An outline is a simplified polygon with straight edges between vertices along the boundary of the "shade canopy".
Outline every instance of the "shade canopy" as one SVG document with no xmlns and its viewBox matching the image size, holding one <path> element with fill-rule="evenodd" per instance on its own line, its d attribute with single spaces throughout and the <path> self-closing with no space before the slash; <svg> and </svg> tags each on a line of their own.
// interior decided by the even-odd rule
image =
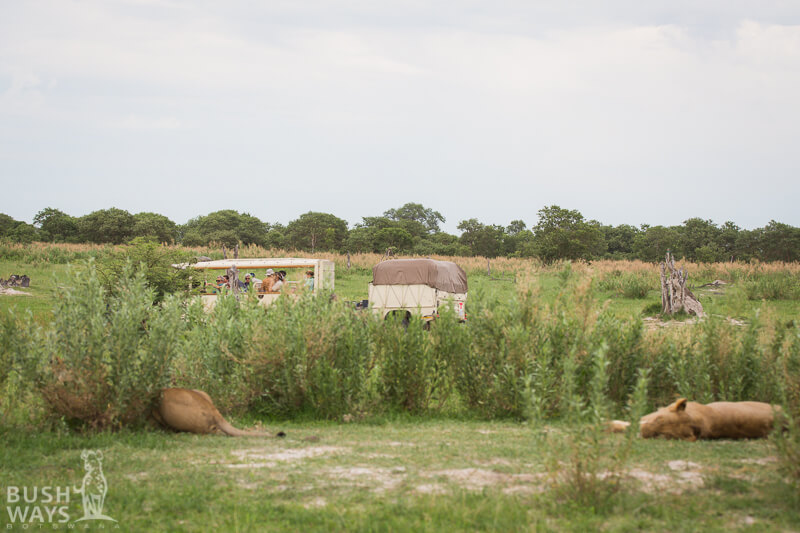
<svg viewBox="0 0 800 533">
<path fill-rule="evenodd" d="M 428 259 L 397 259 L 381 262 L 373 268 L 373 285 L 402 285 L 423 284 L 449 293 L 467 293 L 467 279 L 465 271 L 453 262 Z"/>
</svg>

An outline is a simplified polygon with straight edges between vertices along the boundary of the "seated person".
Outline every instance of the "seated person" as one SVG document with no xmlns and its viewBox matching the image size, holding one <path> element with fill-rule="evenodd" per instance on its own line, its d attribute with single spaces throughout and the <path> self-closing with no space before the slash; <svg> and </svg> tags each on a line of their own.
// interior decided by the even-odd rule
<svg viewBox="0 0 800 533">
<path fill-rule="evenodd" d="M 286 272 L 282 270 L 275 274 L 276 280 L 273 284 L 271 288 L 271 292 L 276 292 L 280 291 L 284 284 L 284 280 L 286 276 Z"/>
<path fill-rule="evenodd" d="M 269 292 L 273 291 L 273 285 L 277 280 L 276 275 L 272 269 L 267 269 L 265 278 L 262 280 L 261 285 L 259 292 Z"/>
<path fill-rule="evenodd" d="M 314 272 L 310 270 L 306 271 L 305 275 L 306 277 L 304 285 L 306 289 L 313 292 L 315 279 L 314 278 Z"/>
</svg>

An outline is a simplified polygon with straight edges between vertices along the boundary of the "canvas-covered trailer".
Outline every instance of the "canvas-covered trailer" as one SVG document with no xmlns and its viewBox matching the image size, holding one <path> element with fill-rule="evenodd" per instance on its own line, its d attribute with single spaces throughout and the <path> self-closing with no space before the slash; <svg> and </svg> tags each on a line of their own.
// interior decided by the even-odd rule
<svg viewBox="0 0 800 533">
<path fill-rule="evenodd" d="M 287 272 L 287 278 L 281 291 L 260 291 L 253 287 L 259 299 L 261 305 L 268 306 L 284 293 L 299 294 L 305 289 L 304 275 L 308 271 L 313 271 L 314 275 L 313 293 L 317 295 L 321 291 L 333 291 L 335 284 L 335 263 L 329 260 L 306 258 L 251 258 L 247 259 L 228 259 L 208 261 L 202 261 L 191 264 L 173 265 L 179 268 L 190 268 L 202 271 L 216 271 L 214 277 L 225 274 L 227 270 L 235 267 L 238 271 L 239 278 L 243 281 L 247 273 L 254 273 L 258 279 L 263 279 L 268 269 L 277 272 L 282 270 Z M 205 307 L 210 310 L 216 303 L 219 293 L 209 284 L 210 290 L 201 294 Z"/>
<path fill-rule="evenodd" d="M 453 262 L 428 259 L 396 259 L 379 263 L 373 269 L 373 280 L 369 285 L 369 303 L 374 312 L 385 318 L 394 313 L 401 313 L 403 318 L 417 313 L 426 321 L 434 320 L 443 306 L 451 303 L 460 320 L 466 320 L 465 306 L 468 289 L 466 272 Z"/>
</svg>

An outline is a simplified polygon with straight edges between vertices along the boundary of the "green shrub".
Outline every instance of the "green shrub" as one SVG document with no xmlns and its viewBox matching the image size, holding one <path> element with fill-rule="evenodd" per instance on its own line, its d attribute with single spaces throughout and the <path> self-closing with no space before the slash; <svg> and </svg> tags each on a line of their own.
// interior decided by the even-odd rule
<svg viewBox="0 0 800 533">
<path fill-rule="evenodd" d="M 607 350 L 606 355 L 609 362 L 608 387 L 608 395 L 611 401 L 618 405 L 625 405 L 636 384 L 636 376 L 642 366 L 642 347 L 644 327 L 642 321 L 638 318 L 623 320 L 605 309 L 599 316 L 593 331 L 593 345 L 598 347 L 605 346 Z"/>
<path fill-rule="evenodd" d="M 66 290 L 58 304 L 51 327 L 40 330 L 38 342 L 33 342 L 23 365 L 25 374 L 30 377 L 43 397 L 49 414 L 80 422 L 83 426 L 97 429 L 114 428 L 142 421 L 158 392 L 167 382 L 171 362 L 181 336 L 181 302 L 169 298 L 160 309 L 153 306 L 153 291 L 147 288 L 143 274 L 132 275 L 127 270 L 120 280 L 120 288 L 114 297 L 106 298 L 92 263 L 88 270 L 74 281 L 74 287 Z"/>
<path fill-rule="evenodd" d="M 628 429 L 624 438 L 610 434 L 607 430 L 607 424 L 613 407 L 606 395 L 610 362 L 606 357 L 607 347 L 602 346 L 593 353 L 591 377 L 584 401 L 580 401 L 576 392 L 566 393 L 573 395 L 570 418 L 572 423 L 565 430 L 565 435 L 561 441 L 553 444 L 552 448 L 557 451 L 548 458 L 546 465 L 555 483 L 555 492 L 557 496 L 577 505 L 590 507 L 601 513 L 607 512 L 613 499 L 621 488 L 629 456 L 638 432 L 638 420 L 645 413 L 648 377 L 646 372 L 640 372 L 632 392 L 630 405 L 630 418 L 634 421 Z M 565 381 L 570 381 L 570 371 L 568 363 L 565 372 Z M 564 449 L 567 457 L 564 463 Z"/>
<path fill-rule="evenodd" d="M 599 290 L 611 292 L 624 298 L 633 299 L 645 299 L 651 289 L 656 289 L 657 285 L 649 275 L 636 272 L 623 272 L 619 270 L 613 270 L 603 276 L 598 285 Z"/>
<path fill-rule="evenodd" d="M 439 378 L 436 371 L 442 368 L 437 362 L 422 321 L 413 317 L 406 325 L 399 315 L 395 317 L 390 316 L 385 322 L 373 322 L 374 353 L 378 374 L 380 396 L 386 407 L 393 410 L 404 410 L 414 413 L 423 412 L 429 408 L 434 385 Z"/>
<path fill-rule="evenodd" d="M 800 328 L 797 324 L 793 323 L 786 328 L 786 334 L 778 346 L 779 354 L 775 366 L 780 369 L 781 374 L 780 389 L 781 403 L 783 407 L 783 417 L 779 420 L 780 430 L 773 432 L 772 441 L 776 448 L 782 471 L 786 474 L 790 482 L 795 488 L 797 496 L 800 497 Z"/>
<path fill-rule="evenodd" d="M 800 278 L 795 274 L 784 272 L 763 272 L 744 282 L 743 288 L 749 300 L 796 300 L 800 299 Z"/>
<path fill-rule="evenodd" d="M 246 410 L 284 417 L 299 415 L 332 419 L 394 411 L 417 413 L 446 412 L 493 418 L 511 417 L 538 420 L 558 416 L 585 421 L 585 410 L 596 403 L 592 397 L 599 352 L 606 361 L 603 392 L 610 412 L 619 411 L 629 404 L 641 370 L 652 376 L 648 400 L 650 407 L 666 405 L 679 395 L 701 402 L 720 400 L 753 400 L 780 402 L 784 395 L 800 403 L 800 346 L 797 323 L 781 323 L 766 313 L 753 316 L 744 328 L 712 315 L 700 322 L 645 332 L 641 319 L 621 319 L 608 307 L 599 307 L 591 280 L 575 279 L 559 288 L 556 297 L 542 300 L 535 285 L 506 300 L 485 297 L 470 299 L 469 320 L 464 325 L 446 308 L 427 331 L 417 318 L 407 324 L 380 320 L 372 312 L 360 312 L 325 297 L 282 298 L 265 309 L 253 295 L 219 297 L 214 312 L 206 313 L 199 299 L 188 302 L 169 297 L 159 306 L 143 272 L 124 270 L 114 294 L 105 293 L 92 264 L 60 298 L 53 320 L 38 327 L 21 327 L 10 314 L 0 315 L 0 388 L 5 384 L 4 409 L 18 383 L 35 383 L 50 415 L 81 420 L 85 426 L 103 428 L 138 422 L 160 387 L 171 385 L 208 391 L 221 411 Z"/>
<path fill-rule="evenodd" d="M 226 294 L 219 297 L 212 312 L 206 313 L 200 299 L 196 299 L 186 308 L 186 334 L 178 349 L 171 374 L 173 385 L 205 391 L 213 398 L 216 406 L 223 412 L 246 409 L 256 394 L 250 390 L 248 379 L 253 370 L 242 357 L 261 317 L 263 322 L 263 310 L 242 305 L 233 295 Z"/>
<path fill-rule="evenodd" d="M 148 287 L 154 291 L 156 302 L 160 302 L 167 294 L 178 293 L 189 293 L 192 280 L 192 274 L 197 274 L 190 269 L 179 269 L 171 265 L 188 261 L 191 257 L 191 253 L 178 251 L 143 238 L 135 238 L 128 246 L 118 251 L 110 251 L 98 261 L 97 268 L 99 276 L 107 293 L 113 295 L 120 289 L 119 281 L 125 271 L 130 270 L 135 273 L 141 272 Z"/>
<path fill-rule="evenodd" d="M 257 410 L 274 415 L 289 416 L 304 413 L 323 418 L 333 418 L 362 412 L 368 400 L 368 376 L 375 371 L 371 355 L 371 323 L 376 321 L 371 314 L 357 312 L 344 304 L 322 296 L 315 297 L 308 295 L 296 301 L 284 296 L 265 310 L 256 304 L 254 309 L 262 315 L 245 350 L 244 360 L 251 369 L 249 381 Z"/>
</svg>

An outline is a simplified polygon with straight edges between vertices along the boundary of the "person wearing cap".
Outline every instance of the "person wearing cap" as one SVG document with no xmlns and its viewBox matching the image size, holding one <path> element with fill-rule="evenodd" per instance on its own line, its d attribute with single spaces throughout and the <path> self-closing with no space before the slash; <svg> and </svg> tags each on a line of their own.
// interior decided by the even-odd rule
<svg viewBox="0 0 800 533">
<path fill-rule="evenodd" d="M 261 287 L 260 292 L 269 292 L 273 291 L 273 286 L 276 281 L 276 277 L 275 272 L 271 269 L 267 269 L 265 277 L 261 283 Z"/>
</svg>

